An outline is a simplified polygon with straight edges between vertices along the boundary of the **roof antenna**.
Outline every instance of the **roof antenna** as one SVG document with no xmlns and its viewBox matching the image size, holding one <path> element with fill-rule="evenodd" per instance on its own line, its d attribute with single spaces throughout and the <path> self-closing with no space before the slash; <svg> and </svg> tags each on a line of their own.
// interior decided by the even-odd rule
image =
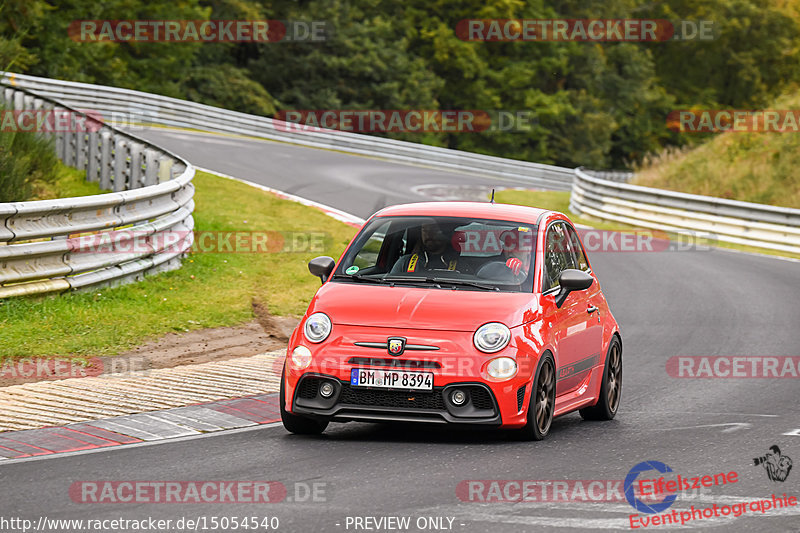
<svg viewBox="0 0 800 533">
<path fill-rule="evenodd" d="M 492 190 L 490 203 L 493 204 L 494 202 L 495 193 L 495 189 L 493 188 Z"/>
</svg>

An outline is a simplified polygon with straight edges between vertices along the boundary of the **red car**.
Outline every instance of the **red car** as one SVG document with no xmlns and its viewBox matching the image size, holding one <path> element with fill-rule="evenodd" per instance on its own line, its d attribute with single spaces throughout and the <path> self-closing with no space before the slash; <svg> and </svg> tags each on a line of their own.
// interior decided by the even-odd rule
<svg viewBox="0 0 800 533">
<path fill-rule="evenodd" d="M 548 434 L 553 418 L 579 409 L 583 419 L 606 420 L 614 418 L 620 402 L 622 369 L 621 335 L 571 221 L 562 213 L 514 205 L 467 202 L 429 202 L 388 207 L 373 215 L 351 242 L 337 265 L 331 257 L 318 257 L 309 262 L 309 270 L 324 282 L 291 338 L 281 383 L 280 402 L 283 425 L 294 434 L 322 433 L 330 421 L 406 421 L 517 429 L 526 438 L 541 440 Z"/>
</svg>

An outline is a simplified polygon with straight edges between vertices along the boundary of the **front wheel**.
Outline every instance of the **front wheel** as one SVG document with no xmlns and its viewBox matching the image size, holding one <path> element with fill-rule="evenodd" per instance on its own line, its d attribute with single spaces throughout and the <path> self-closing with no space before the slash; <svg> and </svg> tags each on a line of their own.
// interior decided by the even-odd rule
<svg viewBox="0 0 800 533">
<path fill-rule="evenodd" d="M 521 438 L 525 440 L 543 440 L 549 432 L 553 419 L 555 404 L 555 374 L 553 357 L 547 352 L 540 360 L 533 382 L 534 386 L 532 392 L 527 414 L 527 424 L 519 430 Z"/>
<path fill-rule="evenodd" d="M 603 378 L 600 392 L 600 396 L 596 405 L 579 410 L 581 417 L 585 420 L 610 420 L 614 418 L 616 414 L 620 403 L 622 382 L 622 365 L 621 344 L 618 338 L 614 336 L 611 341 L 607 355 L 603 372 Z"/>
<path fill-rule="evenodd" d="M 321 434 L 328 426 L 328 421 L 321 421 L 301 416 L 295 415 L 286 411 L 285 400 L 285 369 L 281 376 L 279 404 L 282 422 L 286 430 L 294 434 L 303 435 L 312 435 Z"/>
</svg>

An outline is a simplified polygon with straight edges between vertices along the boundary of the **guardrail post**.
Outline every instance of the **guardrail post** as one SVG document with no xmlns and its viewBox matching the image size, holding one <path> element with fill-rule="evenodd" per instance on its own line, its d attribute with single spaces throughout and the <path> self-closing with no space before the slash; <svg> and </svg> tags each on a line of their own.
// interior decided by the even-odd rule
<svg viewBox="0 0 800 533">
<path fill-rule="evenodd" d="M 158 151 L 151 149 L 145 149 L 145 173 L 144 186 L 156 185 L 158 178 Z"/>
<path fill-rule="evenodd" d="M 52 138 L 51 123 L 52 125 L 52 114 L 46 102 L 40 98 L 34 98 L 33 103 L 33 109 L 37 117 L 37 124 L 42 124 L 42 129 L 37 131 L 37 135 L 43 138 L 49 139 Z"/>
<path fill-rule="evenodd" d="M 76 131 L 75 141 L 76 140 L 76 158 L 75 169 L 84 170 L 87 168 L 87 153 L 86 131 Z M 82 128 L 76 128 L 79 130 Z"/>
<path fill-rule="evenodd" d="M 142 187 L 142 154 L 143 146 L 138 143 L 131 143 L 130 148 L 130 173 L 129 188 L 133 189 Z"/>
<path fill-rule="evenodd" d="M 100 189 L 107 190 L 111 188 L 112 154 L 113 136 L 111 131 L 107 129 L 103 129 L 100 134 L 101 141 L 100 154 Z"/>
<path fill-rule="evenodd" d="M 25 94 L 21 91 L 13 91 L 13 108 L 18 111 L 22 111 L 24 108 L 24 98 Z"/>
<path fill-rule="evenodd" d="M 100 159 L 100 150 L 98 145 L 99 137 L 98 131 L 94 129 L 93 129 L 88 132 L 87 151 L 86 180 L 90 182 L 97 182 L 99 178 L 98 174 Z"/>
<path fill-rule="evenodd" d="M 55 146 L 56 154 L 59 160 L 65 161 L 65 155 L 66 133 L 60 125 L 60 118 L 65 109 L 55 106 L 53 109 L 53 114 L 55 142 Z"/>
<path fill-rule="evenodd" d="M 174 163 L 173 159 L 168 156 L 162 156 L 159 158 L 158 181 L 160 183 L 168 181 L 172 178 L 172 167 Z"/>
<path fill-rule="evenodd" d="M 114 144 L 113 167 L 113 191 L 117 192 L 126 190 L 127 180 L 129 174 L 128 159 L 128 142 L 123 138 L 117 138 Z"/>
<path fill-rule="evenodd" d="M 174 162 L 172 169 L 172 172 L 171 179 L 174 179 L 181 175 L 184 172 L 186 167 L 182 163 L 178 162 Z"/>
<path fill-rule="evenodd" d="M 76 129 L 76 118 L 72 112 L 64 109 L 64 113 L 68 113 L 67 127 L 68 131 L 64 134 L 64 157 L 63 161 L 65 165 L 75 167 L 76 165 L 77 138 Z"/>
</svg>

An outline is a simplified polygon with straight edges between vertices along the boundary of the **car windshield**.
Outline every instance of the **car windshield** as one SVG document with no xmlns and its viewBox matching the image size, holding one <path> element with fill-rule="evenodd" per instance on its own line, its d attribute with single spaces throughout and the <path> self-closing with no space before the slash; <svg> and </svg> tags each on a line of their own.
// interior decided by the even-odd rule
<svg viewBox="0 0 800 533">
<path fill-rule="evenodd" d="M 533 283 L 533 266 L 537 226 L 518 222 L 458 217 L 436 217 L 376 217 L 362 229 L 340 263 L 332 278 L 336 282 L 369 283 L 393 285 L 405 284 L 441 289 L 452 289 L 531 292 Z"/>
</svg>

